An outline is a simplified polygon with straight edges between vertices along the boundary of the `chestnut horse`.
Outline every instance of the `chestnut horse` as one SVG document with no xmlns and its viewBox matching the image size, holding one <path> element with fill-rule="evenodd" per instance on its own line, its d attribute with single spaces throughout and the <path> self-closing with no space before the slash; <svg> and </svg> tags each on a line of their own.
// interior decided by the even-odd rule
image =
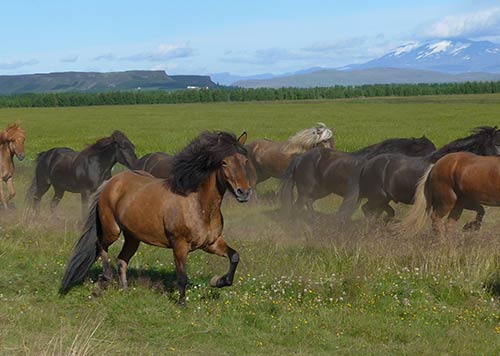
<svg viewBox="0 0 500 356">
<path fill-rule="evenodd" d="M 246 151 L 243 145 L 247 136 L 244 132 L 238 139 L 232 134 L 224 132 L 204 132 L 173 158 L 173 172 L 168 179 L 159 179 L 143 171 L 124 172 L 115 176 L 101 186 L 95 196 L 82 236 L 76 244 L 68 263 L 62 282 L 61 293 L 65 293 L 70 287 L 84 278 L 93 263 L 100 256 L 103 263 L 103 284 L 112 277 L 107 253 L 109 246 L 117 240 L 122 232 L 125 241 L 118 258 L 119 283 L 122 288 L 127 288 L 126 270 L 129 262 L 141 242 L 160 247 L 173 249 L 177 279 L 180 294 L 179 305 L 185 305 L 185 290 L 187 282 L 186 261 L 189 252 L 200 249 L 229 259 L 229 270 L 224 276 L 211 278 L 210 286 L 219 287 L 231 286 L 239 259 L 238 253 L 227 245 L 222 236 L 223 220 L 220 208 L 225 191 L 229 190 L 240 203 L 248 201 L 251 191 L 246 173 L 247 162 Z"/>
<path fill-rule="evenodd" d="M 170 174 L 171 170 L 173 156 L 162 152 L 156 152 L 147 154 L 140 158 L 133 164 L 132 169 L 135 170 L 142 170 L 150 173 L 154 176 L 158 178 L 168 178 Z"/>
<path fill-rule="evenodd" d="M 40 201 L 52 184 L 54 188 L 54 195 L 51 202 L 51 209 L 55 209 L 66 191 L 81 193 L 82 213 L 86 212 L 87 203 L 90 196 L 103 182 L 111 177 L 111 171 L 114 165 L 118 162 L 130 168 L 137 159 L 135 152 L 135 147 L 125 134 L 115 130 L 111 136 L 102 138 L 95 143 L 78 152 L 66 147 L 55 148 L 39 153 L 36 162 L 35 175 L 28 192 L 28 199 L 31 200 L 31 204 L 37 215 L 39 211 Z"/>
<path fill-rule="evenodd" d="M 255 189 L 257 184 L 270 178 L 270 177 L 281 178 L 293 157 L 298 154 L 305 152 L 315 147 L 319 147 L 334 148 L 333 129 L 328 129 L 324 123 L 318 123 L 316 127 L 300 131 L 290 138 L 285 142 L 276 142 L 265 139 L 256 140 L 248 145 L 249 171 L 249 177 L 252 188 Z"/>
<path fill-rule="evenodd" d="M 466 152 L 459 152 L 446 155 L 429 168 L 419 182 L 415 196 L 415 203 L 408 215 L 400 224 L 395 226 L 398 231 L 410 232 L 414 234 L 422 229 L 428 215 L 431 215 L 434 230 L 440 237 L 444 237 L 442 219 L 448 214 L 447 232 L 451 232 L 464 209 L 477 211 L 476 220 L 468 223 L 470 229 L 479 230 L 484 214 L 484 209 L 481 205 L 494 206 L 500 206 L 500 156 L 481 156 Z M 500 153 L 500 147 L 497 147 Z"/>
<path fill-rule="evenodd" d="M 16 192 L 13 183 L 13 175 L 15 170 L 13 157 L 16 156 L 21 162 L 25 156 L 25 149 L 24 144 L 26 136 L 24 130 L 16 123 L 8 126 L 4 131 L 0 132 L 0 176 L 2 181 L 6 183 L 9 191 L 9 195 L 7 199 L 4 194 L 3 187 L 0 182 L 0 201 L 4 209 L 9 208 L 9 201 L 15 196 Z"/>
</svg>

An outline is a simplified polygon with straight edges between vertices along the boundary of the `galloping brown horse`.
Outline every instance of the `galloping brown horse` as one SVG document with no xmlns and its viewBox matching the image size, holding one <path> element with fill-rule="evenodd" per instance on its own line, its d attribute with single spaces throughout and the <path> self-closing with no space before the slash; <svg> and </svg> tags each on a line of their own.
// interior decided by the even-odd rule
<svg viewBox="0 0 500 356">
<path fill-rule="evenodd" d="M 96 259 L 101 256 L 103 264 L 103 281 L 109 280 L 112 275 L 108 260 L 108 248 L 123 233 L 125 241 L 118 258 L 119 281 L 122 288 L 127 288 L 126 269 L 130 259 L 136 252 L 140 242 L 160 247 L 173 249 L 178 285 L 180 293 L 179 304 L 185 305 L 185 290 L 187 282 L 186 259 L 189 252 L 199 249 L 228 258 L 230 263 L 229 270 L 224 276 L 211 278 L 210 285 L 218 288 L 231 285 L 239 259 L 238 253 L 227 245 L 222 236 L 223 220 L 220 208 L 225 191 L 229 190 L 239 202 L 245 202 L 250 198 L 251 191 L 246 174 L 247 159 L 244 144 L 247 136 L 244 132 L 238 139 L 232 134 L 224 132 L 205 133 L 202 134 L 173 158 L 173 174 L 167 179 L 158 179 L 143 171 L 119 173 L 101 186 L 95 196 L 82 236 L 75 246 L 73 253 L 68 263 L 62 283 L 61 292 L 66 292 L 70 286 L 82 280 Z"/>
<path fill-rule="evenodd" d="M 494 206 L 500 206 L 500 160 L 500 156 L 491 156 L 485 157 L 466 152 L 448 154 L 439 160 L 429 169 L 419 182 L 415 196 L 415 204 L 407 217 L 397 226 L 398 230 L 416 233 L 424 226 L 427 215 L 431 215 L 434 230 L 440 237 L 444 236 L 442 220 L 448 214 L 447 231 L 452 231 L 457 221 L 460 217 L 464 209 L 477 211 L 476 220 L 467 224 L 470 229 L 479 230 L 484 214 L 484 209 L 481 205 Z"/>
<path fill-rule="evenodd" d="M 248 145 L 249 170 L 248 174 L 252 188 L 255 189 L 257 184 L 270 178 L 270 177 L 281 178 L 285 172 L 292 158 L 296 155 L 307 151 L 315 147 L 319 147 L 334 148 L 333 129 L 328 129 L 324 123 L 318 123 L 316 127 L 303 130 L 291 137 L 285 142 L 276 142 L 265 139 L 256 140 Z"/>
<path fill-rule="evenodd" d="M 13 183 L 13 175 L 15 170 L 13 158 L 14 154 L 21 162 L 24 158 L 25 154 L 24 144 L 26 136 L 25 131 L 21 128 L 19 124 L 15 123 L 8 126 L 4 131 L 0 132 L 0 176 L 2 181 L 6 183 L 9 191 L 9 195 L 7 199 L 5 196 L 0 182 L 0 201 L 4 209 L 9 208 L 9 201 L 15 196 L 16 192 Z"/>
</svg>

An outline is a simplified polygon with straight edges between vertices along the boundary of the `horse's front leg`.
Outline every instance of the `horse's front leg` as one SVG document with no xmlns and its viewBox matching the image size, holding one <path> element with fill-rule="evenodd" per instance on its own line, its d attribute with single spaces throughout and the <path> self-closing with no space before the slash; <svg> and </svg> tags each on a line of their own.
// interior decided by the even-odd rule
<svg viewBox="0 0 500 356">
<path fill-rule="evenodd" d="M 187 279 L 186 264 L 187 256 L 190 250 L 190 248 L 188 244 L 181 240 L 176 240 L 175 245 L 173 249 L 176 271 L 177 282 L 180 296 L 179 295 L 178 306 L 186 306 L 185 292 L 187 284 Z"/>
<path fill-rule="evenodd" d="M 215 254 L 222 257 L 227 257 L 229 260 L 229 270 L 225 275 L 221 276 L 217 276 L 213 277 L 210 281 L 210 286 L 219 288 L 232 285 L 236 269 L 239 262 L 239 254 L 233 249 L 227 245 L 221 235 L 213 244 L 208 246 L 205 251 L 209 253 Z"/>
<path fill-rule="evenodd" d="M 86 191 L 81 192 L 81 207 L 82 221 L 86 221 L 85 220 L 87 216 L 88 208 L 88 204 L 89 198 L 91 194 L 89 191 L 85 190 Z"/>
<path fill-rule="evenodd" d="M 2 207 L 0 209 L 7 209 L 7 200 L 4 193 L 3 189 L 3 185 L 1 181 L 0 182 L 0 201 L 2 205 Z"/>
<path fill-rule="evenodd" d="M 11 208 L 15 208 L 15 206 L 14 202 L 10 202 L 10 200 L 12 200 L 16 194 L 16 192 L 13 183 L 13 179 L 11 176 L 7 181 L 7 185 L 9 192 L 9 196 L 7 200 L 9 205 L 8 207 Z"/>
</svg>

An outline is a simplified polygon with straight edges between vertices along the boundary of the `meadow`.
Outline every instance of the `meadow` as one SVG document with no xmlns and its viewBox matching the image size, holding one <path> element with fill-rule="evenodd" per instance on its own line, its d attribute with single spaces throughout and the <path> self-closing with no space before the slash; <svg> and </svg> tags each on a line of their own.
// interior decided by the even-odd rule
<svg viewBox="0 0 500 356">
<path fill-rule="evenodd" d="M 232 103 L 0 109 L 0 127 L 19 119 L 27 134 L 25 162 L 16 162 L 16 211 L 0 212 L 0 355 L 132 355 L 197 354 L 380 355 L 432 354 L 488 355 L 500 352 L 500 245 L 496 208 L 488 209 L 483 230 L 478 233 L 458 233 L 442 243 L 428 230 L 412 238 L 391 233 L 382 225 L 368 222 L 358 213 L 352 226 L 338 227 L 332 215 L 340 201 L 332 196 L 318 202 L 319 215 L 311 221 L 288 221 L 276 213 L 279 206 L 271 194 L 279 187 L 276 180 L 259 185 L 259 192 L 268 197 L 259 204 L 239 204 L 228 195 L 224 203 L 226 241 L 240 253 L 241 260 L 233 287 L 216 290 L 207 285 L 211 277 L 226 270 L 227 260 L 198 251 L 188 257 L 188 308 L 180 308 L 174 303 L 177 297 L 172 251 L 141 245 L 129 268 L 129 291 L 122 292 L 116 282 L 103 292 L 94 284 L 101 269 L 99 261 L 92 269 L 88 280 L 62 297 L 58 295 L 59 285 L 72 245 L 79 236 L 79 196 L 66 193 L 55 215 L 48 213 L 49 192 L 44 199 L 42 215 L 37 221 L 24 214 L 24 195 L 31 180 L 37 152 L 56 146 L 67 146 L 78 150 L 117 129 L 122 130 L 135 143 L 138 156 L 154 151 L 177 152 L 201 131 L 217 129 L 249 133 L 249 140 L 260 138 L 284 140 L 297 131 L 321 121 L 333 128 L 338 150 L 351 151 L 390 137 L 427 136 L 438 146 L 465 135 L 475 126 L 500 124 L 500 95 L 481 95 L 358 99 L 313 101 Z M 117 256 L 121 243 L 111 248 L 110 256 Z M 408 208 L 397 205 L 397 215 L 401 216 Z M 467 213 L 460 222 L 467 221 L 474 215 Z"/>
</svg>

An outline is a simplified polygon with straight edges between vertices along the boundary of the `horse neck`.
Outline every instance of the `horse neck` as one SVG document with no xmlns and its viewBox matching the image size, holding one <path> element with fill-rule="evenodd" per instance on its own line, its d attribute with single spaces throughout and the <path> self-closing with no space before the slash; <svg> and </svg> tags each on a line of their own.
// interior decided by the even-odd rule
<svg viewBox="0 0 500 356">
<path fill-rule="evenodd" d="M 90 161 L 99 161 L 99 166 L 104 171 L 110 170 L 117 162 L 116 153 L 114 149 L 110 144 L 110 146 L 94 152 L 89 152 L 87 159 Z M 84 155 L 84 152 L 79 153 Z"/>
<path fill-rule="evenodd" d="M 1 168 L 5 169 L 5 168 L 9 169 L 14 166 L 13 165 L 13 160 L 14 152 L 10 150 L 9 146 L 9 142 L 5 141 L 5 142 L 0 143 L 0 163 L 2 167 Z"/>
<path fill-rule="evenodd" d="M 220 207 L 222 203 L 223 196 L 226 189 L 219 174 L 218 170 L 212 172 L 208 178 L 201 185 L 199 191 L 199 197 L 200 205 L 205 214 L 211 214 L 214 212 L 220 213 Z"/>
<path fill-rule="evenodd" d="M 444 146 L 430 154 L 428 159 L 433 163 L 437 162 L 437 160 L 450 153 L 461 152 L 469 152 L 480 155 L 485 155 L 486 151 L 483 145 L 478 145 L 476 141 L 469 142 L 471 143 L 460 145 L 451 145 L 451 143 Z"/>
</svg>

